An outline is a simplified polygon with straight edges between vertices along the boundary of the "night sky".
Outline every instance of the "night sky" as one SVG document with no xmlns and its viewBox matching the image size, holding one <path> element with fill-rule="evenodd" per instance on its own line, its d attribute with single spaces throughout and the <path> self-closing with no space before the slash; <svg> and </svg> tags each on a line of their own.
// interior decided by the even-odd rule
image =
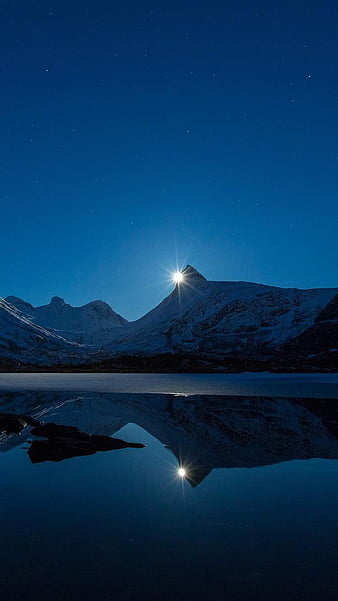
<svg viewBox="0 0 338 601">
<path fill-rule="evenodd" d="M 14 294 L 41 305 L 57 294 L 76 306 L 95 299 L 105 300 L 126 317 L 133 320 L 154 306 L 170 291 L 167 272 L 189 262 L 209 279 L 256 281 L 275 285 L 304 287 L 337 286 L 338 164 L 338 2 L 323 2 L 181 1 L 57 1 L 3 1 L 0 8 L 0 108 L 1 296 Z"/>
</svg>

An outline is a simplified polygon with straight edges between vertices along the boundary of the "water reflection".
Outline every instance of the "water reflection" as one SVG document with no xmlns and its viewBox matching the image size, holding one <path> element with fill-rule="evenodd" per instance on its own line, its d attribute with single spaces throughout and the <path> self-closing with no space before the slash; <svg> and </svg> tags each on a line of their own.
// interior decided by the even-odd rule
<svg viewBox="0 0 338 601">
<path fill-rule="evenodd" d="M 179 477 L 184 478 L 186 477 L 187 473 L 186 474 L 186 469 L 183 467 L 179 467 L 177 472 L 179 476 Z"/>
<path fill-rule="evenodd" d="M 44 461 L 60 461 L 74 457 L 94 454 L 99 451 L 106 451 L 127 448 L 144 448 L 145 444 L 128 442 L 120 439 L 102 435 L 89 434 L 81 431 L 76 426 L 62 425 L 53 423 L 41 424 L 41 422 L 29 416 L 4 413 L 0 413 L 0 431 L 7 436 L 12 434 L 19 435 L 26 427 L 33 426 L 29 433 L 35 437 L 42 437 L 48 440 L 34 440 L 30 441 L 30 447 L 28 453 L 32 463 L 40 463 Z"/>
<path fill-rule="evenodd" d="M 67 458 L 95 453 L 99 451 L 130 447 L 142 447 L 142 443 L 129 443 L 112 437 L 114 433 L 129 423 L 135 423 L 157 439 L 173 453 L 177 462 L 177 475 L 194 486 L 200 484 L 214 468 L 255 467 L 283 462 L 295 459 L 323 458 L 338 459 L 338 400 L 292 399 L 257 397 L 184 396 L 159 394 L 104 394 L 38 393 L 9 393 L 0 397 L 0 406 L 4 413 L 0 414 L 0 450 L 6 451 L 35 436 L 28 452 L 32 462 L 57 461 Z M 48 440 L 34 440 L 38 436 L 44 436 Z"/>
</svg>

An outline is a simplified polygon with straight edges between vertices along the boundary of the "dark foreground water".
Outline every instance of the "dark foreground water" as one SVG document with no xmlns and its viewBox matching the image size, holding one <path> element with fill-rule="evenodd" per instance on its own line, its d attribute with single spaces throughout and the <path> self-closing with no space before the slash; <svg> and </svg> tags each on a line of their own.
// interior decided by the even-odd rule
<svg viewBox="0 0 338 601">
<path fill-rule="evenodd" d="M 0 468 L 1 486 L 0 511 L 0 600 L 97 601 L 336 601 L 338 597 L 338 400 L 197 395 L 187 396 L 162 394 L 46 392 L 0 393 Z M 78 427 L 41 429 L 39 422 Z M 125 443 L 143 443 L 144 448 L 119 448 Z"/>
</svg>

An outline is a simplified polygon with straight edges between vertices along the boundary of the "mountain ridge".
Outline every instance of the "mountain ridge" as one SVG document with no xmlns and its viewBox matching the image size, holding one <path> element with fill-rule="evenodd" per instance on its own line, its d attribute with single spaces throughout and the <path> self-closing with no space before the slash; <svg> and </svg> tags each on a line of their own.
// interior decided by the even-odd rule
<svg viewBox="0 0 338 601">
<path fill-rule="evenodd" d="M 8 296 L 5 300 L 12 304 L 25 314 L 32 322 L 55 332 L 68 340 L 81 344 L 96 345 L 101 345 L 103 340 L 109 339 L 111 330 L 128 322 L 124 318 L 114 311 L 106 301 L 95 300 L 78 307 L 73 306 L 65 302 L 63 298 L 56 296 L 52 297 L 49 304 L 34 307 L 26 301 L 14 296 Z"/>
<path fill-rule="evenodd" d="M 61 297 L 53 296 L 49 304 L 35 307 L 25 300 L 12 296 L 6 298 L 7 303 L 16 308 L 30 325 L 36 325 L 68 341 L 91 347 L 104 357 L 130 354 L 140 356 L 186 353 L 202 357 L 266 360 L 280 356 L 305 357 L 333 352 L 338 348 L 338 288 L 314 288 L 308 289 L 284 288 L 251 282 L 235 282 L 209 281 L 192 266 L 188 265 L 181 273 L 182 281 L 176 284 L 171 293 L 156 306 L 137 320 L 129 322 L 113 310 L 107 302 L 96 300 L 79 307 L 70 306 Z"/>
</svg>

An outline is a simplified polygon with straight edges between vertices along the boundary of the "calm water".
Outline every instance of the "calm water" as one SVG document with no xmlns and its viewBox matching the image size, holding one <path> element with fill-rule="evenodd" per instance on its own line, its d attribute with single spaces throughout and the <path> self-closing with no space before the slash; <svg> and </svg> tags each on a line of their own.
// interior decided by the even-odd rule
<svg viewBox="0 0 338 601">
<path fill-rule="evenodd" d="M 56 373 L 0 373 L 0 390 L 27 390 L 101 392 L 138 393 L 158 393 L 236 395 L 245 395 L 258 396 L 262 395 L 295 397 L 338 398 L 338 373 L 310 374 L 278 374 L 264 373 L 216 374 L 144 374 L 102 373 L 98 374 L 88 373 L 72 373 L 68 374 Z"/>
<path fill-rule="evenodd" d="M 192 396 L 151 393 L 105 392 L 21 391 L 0 393 L 0 445 L 0 469 L 2 488 L 0 503 L 0 597 L 5 600 L 47 600 L 206 601 L 301 601 L 336 600 L 338 596 L 338 531 L 337 514 L 338 492 L 338 400 L 253 396 L 198 395 Z M 57 430 L 48 438 L 35 433 L 34 426 L 26 425 L 29 416 L 38 421 L 78 427 L 78 431 Z M 106 441 L 103 435 L 134 443 L 144 443 L 145 448 L 126 448 L 95 452 L 98 442 Z M 186 471 L 184 479 L 177 474 L 180 467 Z M 10 420 L 8 414 L 27 417 Z"/>
</svg>

